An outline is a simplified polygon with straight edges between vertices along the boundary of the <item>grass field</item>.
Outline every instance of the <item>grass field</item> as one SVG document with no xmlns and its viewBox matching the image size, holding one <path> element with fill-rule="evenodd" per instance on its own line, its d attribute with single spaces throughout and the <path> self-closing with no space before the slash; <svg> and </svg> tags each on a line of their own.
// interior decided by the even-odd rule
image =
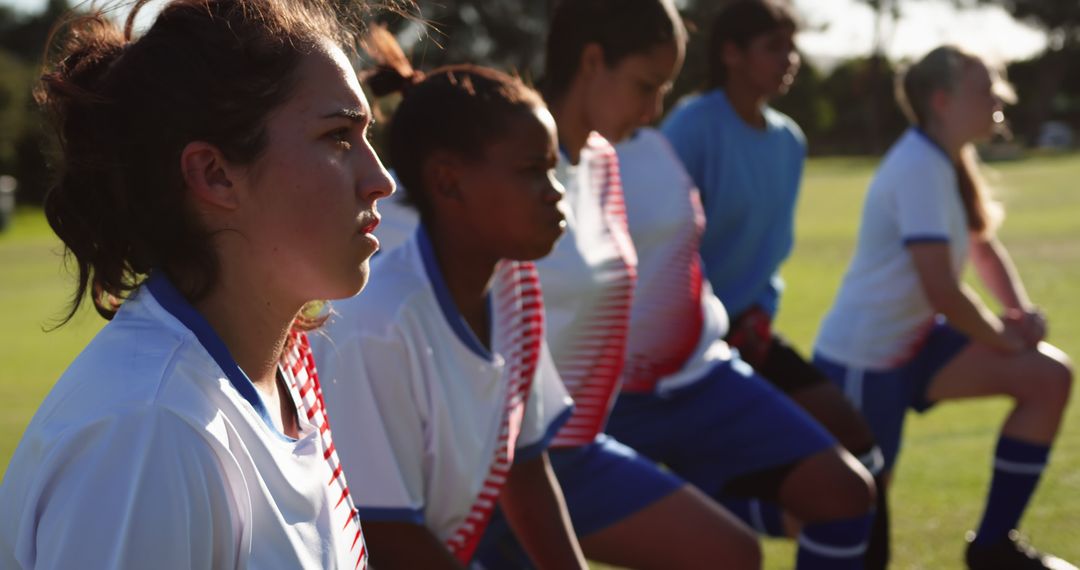
<svg viewBox="0 0 1080 570">
<path fill-rule="evenodd" d="M 1007 407 L 1005 400 L 947 405 L 923 417 L 911 417 L 907 427 L 906 444 L 892 495 L 894 519 L 894 569 L 959 569 L 963 532 L 977 523 L 989 474 L 990 450 Z M 62 314 L 73 284 L 61 265 L 58 245 L 38 211 L 20 211 L 13 227 L 0 236 L 0 453 L 0 472 L 5 469 L 28 420 L 54 381 L 103 322 L 91 311 L 83 311 L 68 325 L 48 334 L 42 330 Z M 1051 340 L 1073 356 L 1080 356 L 1080 302 L 1075 300 L 1080 284 L 1080 154 L 1034 158 L 996 165 L 998 195 L 1010 211 L 1001 235 L 1018 263 L 1032 297 L 1050 316 Z M 875 162 L 862 159 L 817 159 L 809 164 L 799 216 L 797 248 L 785 271 L 789 287 L 777 326 L 802 347 L 809 349 L 817 323 L 831 301 L 852 249 L 861 201 Z M 1025 530 L 1041 547 L 1080 561 L 1080 420 L 1080 406 L 1072 406 L 1048 472 L 1025 521 Z M 794 555 L 787 542 L 769 541 L 766 547 L 767 569 L 789 568 Z"/>
</svg>

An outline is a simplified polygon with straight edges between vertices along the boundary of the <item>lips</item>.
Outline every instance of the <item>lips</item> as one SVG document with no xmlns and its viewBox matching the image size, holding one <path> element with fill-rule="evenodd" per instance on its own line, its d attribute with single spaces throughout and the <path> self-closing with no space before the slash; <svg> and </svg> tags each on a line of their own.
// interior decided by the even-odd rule
<svg viewBox="0 0 1080 570">
<path fill-rule="evenodd" d="M 380 223 L 380 217 L 377 213 L 361 217 L 361 224 L 360 232 L 366 234 L 372 233 Z"/>
</svg>

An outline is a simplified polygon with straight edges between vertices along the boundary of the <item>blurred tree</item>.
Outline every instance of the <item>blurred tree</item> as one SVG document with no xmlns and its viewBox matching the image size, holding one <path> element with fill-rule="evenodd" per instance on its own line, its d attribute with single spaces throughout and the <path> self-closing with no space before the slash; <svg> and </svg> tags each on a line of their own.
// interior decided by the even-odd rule
<svg viewBox="0 0 1080 570">
<path fill-rule="evenodd" d="M 1075 0 L 954 0 L 960 5 L 988 4 L 1001 6 L 1017 19 L 1045 30 L 1048 37 L 1048 49 L 1037 61 L 1035 74 L 1022 85 L 1025 98 L 1022 104 L 1026 113 L 1024 117 L 1025 127 L 1017 130 L 1033 145 L 1037 140 L 1039 131 L 1045 121 L 1054 117 L 1060 106 L 1060 91 L 1069 75 L 1070 68 L 1075 69 L 1075 63 L 1080 53 L 1080 3 Z"/>
</svg>

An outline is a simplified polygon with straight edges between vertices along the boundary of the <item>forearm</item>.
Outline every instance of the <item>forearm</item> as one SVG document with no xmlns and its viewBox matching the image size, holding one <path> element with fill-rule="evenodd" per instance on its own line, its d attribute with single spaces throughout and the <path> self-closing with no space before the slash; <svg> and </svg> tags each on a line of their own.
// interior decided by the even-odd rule
<svg viewBox="0 0 1080 570">
<path fill-rule="evenodd" d="M 972 249 L 972 263 L 978 275 L 987 288 L 1001 304 L 1006 309 L 1029 310 L 1032 305 L 1013 262 L 1007 251 L 995 237 L 985 241 L 974 242 Z"/>
<path fill-rule="evenodd" d="M 982 343 L 999 349 L 1004 346 L 1003 334 L 1004 326 L 1002 322 L 966 284 L 960 284 L 954 294 L 942 296 L 934 305 L 935 310 L 944 316 L 952 327 L 960 331 L 976 342 Z"/>
<path fill-rule="evenodd" d="M 540 568 L 587 568 L 586 563 L 570 521 L 560 487 L 551 469 L 546 452 L 537 458 L 514 464 L 500 496 L 500 504 L 510 524 L 535 564 Z"/>
<path fill-rule="evenodd" d="M 440 570 L 463 570 L 462 566 L 446 546 L 430 530 L 423 526 L 404 522 L 363 522 L 363 528 L 366 542 L 371 554 L 370 562 L 372 567 L 384 570 L 421 568 Z"/>
</svg>

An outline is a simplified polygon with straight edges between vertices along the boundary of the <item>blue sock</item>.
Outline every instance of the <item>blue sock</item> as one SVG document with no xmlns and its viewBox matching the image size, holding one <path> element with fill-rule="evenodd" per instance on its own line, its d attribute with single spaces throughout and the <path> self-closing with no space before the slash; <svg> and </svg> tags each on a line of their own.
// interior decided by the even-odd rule
<svg viewBox="0 0 1080 570">
<path fill-rule="evenodd" d="M 1048 445 L 1023 442 L 1003 435 L 999 439 L 996 450 L 992 480 L 983 517 L 974 541 L 977 544 L 991 544 L 1005 537 L 1010 530 L 1016 527 L 1036 487 L 1047 462 L 1050 448 Z"/>
<path fill-rule="evenodd" d="M 772 537 L 785 537 L 781 508 L 774 503 L 762 501 L 758 499 L 737 497 L 725 497 L 719 502 L 729 511 L 752 528 L 759 534 Z"/>
<path fill-rule="evenodd" d="M 873 512 L 858 517 L 804 525 L 802 533 L 798 536 L 797 570 L 862 570 L 864 566 L 864 559 L 874 514 Z"/>
</svg>

